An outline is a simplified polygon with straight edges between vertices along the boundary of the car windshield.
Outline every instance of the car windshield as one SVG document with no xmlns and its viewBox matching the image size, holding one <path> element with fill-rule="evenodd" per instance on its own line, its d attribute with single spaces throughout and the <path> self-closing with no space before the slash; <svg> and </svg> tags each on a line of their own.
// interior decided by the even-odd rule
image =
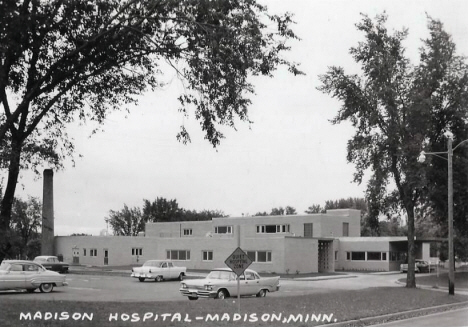
<svg viewBox="0 0 468 327">
<path fill-rule="evenodd" d="M 235 279 L 234 274 L 233 272 L 220 270 L 214 270 L 216 271 L 211 271 L 206 278 L 209 279 L 221 279 L 226 280 Z"/>
<path fill-rule="evenodd" d="M 0 265 L 0 270 L 6 271 L 10 265 L 8 263 L 4 262 L 3 261 Z"/>
</svg>

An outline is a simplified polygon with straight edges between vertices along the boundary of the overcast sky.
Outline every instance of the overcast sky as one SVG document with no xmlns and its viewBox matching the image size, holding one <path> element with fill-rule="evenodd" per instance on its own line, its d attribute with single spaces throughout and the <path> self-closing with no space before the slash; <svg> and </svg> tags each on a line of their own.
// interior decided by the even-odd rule
<svg viewBox="0 0 468 327">
<path fill-rule="evenodd" d="M 68 235 L 72 233 L 87 233 L 97 235 L 106 227 L 105 219 L 110 210 L 121 210 L 123 205 L 143 207 L 143 199 L 154 200 L 158 197 L 177 200 L 180 207 L 192 210 L 221 210 L 230 216 L 251 215 L 278 207 L 293 206 L 300 214 L 313 204 L 324 204 L 326 200 L 364 196 L 365 186 L 352 183 L 354 167 L 346 162 L 346 145 L 354 130 L 348 124 L 332 125 L 329 121 L 338 111 L 341 104 L 316 90 L 319 85 L 318 75 L 325 73 L 330 65 L 343 66 L 348 73 L 358 73 L 357 67 L 349 54 L 349 47 L 356 46 L 363 36 L 354 26 L 361 20 L 360 12 L 372 17 L 385 11 L 389 15 L 388 28 L 395 29 L 409 28 L 409 36 L 405 44 L 408 56 L 416 63 L 422 38 L 427 38 L 427 15 L 441 20 L 457 45 L 458 54 L 468 55 L 468 1 L 394 1 L 264 0 L 272 13 L 293 12 L 297 23 L 294 29 L 302 40 L 289 44 L 294 48 L 285 56 L 290 60 L 299 62 L 306 76 L 295 77 L 281 69 L 272 79 L 260 78 L 253 80 L 256 90 L 250 109 L 251 126 L 238 123 L 236 131 L 227 128 L 223 129 L 226 137 L 216 150 L 205 140 L 194 117 L 184 118 L 178 111 L 179 105 L 177 98 L 183 88 L 170 70 L 163 78 L 169 84 L 165 88 L 142 97 L 139 105 L 131 110 L 130 114 L 116 113 L 109 116 L 103 131 L 90 138 L 91 126 L 73 127 L 68 130 L 75 139 L 77 153 L 84 157 L 76 159 L 76 165 L 67 164 L 64 171 L 54 172 L 55 235 Z M 29 195 L 42 198 L 42 179 L 34 180 L 31 174 L 24 173 L 16 196 L 25 198 Z M 185 146 L 175 139 L 181 124 L 186 124 L 193 142 Z"/>
</svg>

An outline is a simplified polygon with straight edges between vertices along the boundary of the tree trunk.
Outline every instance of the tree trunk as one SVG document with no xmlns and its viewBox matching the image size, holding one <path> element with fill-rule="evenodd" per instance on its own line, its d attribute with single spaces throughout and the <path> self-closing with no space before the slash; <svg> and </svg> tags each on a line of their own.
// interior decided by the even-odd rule
<svg viewBox="0 0 468 327">
<path fill-rule="evenodd" d="M 406 287 L 409 288 L 416 288 L 415 271 L 415 243 L 414 238 L 415 234 L 414 213 L 414 205 L 406 205 L 406 209 L 408 217 L 408 250 L 407 254 L 408 262 L 407 280 Z"/>
<path fill-rule="evenodd" d="M 4 195 L 1 202 L 0 219 L 0 262 L 5 258 L 10 257 L 11 253 L 10 252 L 12 247 L 11 240 L 11 234 L 10 225 L 12 209 L 19 174 L 20 168 L 20 161 L 22 145 L 20 140 L 13 140 L 11 152 L 9 160 L 10 161 L 8 171 L 8 180 Z"/>
</svg>

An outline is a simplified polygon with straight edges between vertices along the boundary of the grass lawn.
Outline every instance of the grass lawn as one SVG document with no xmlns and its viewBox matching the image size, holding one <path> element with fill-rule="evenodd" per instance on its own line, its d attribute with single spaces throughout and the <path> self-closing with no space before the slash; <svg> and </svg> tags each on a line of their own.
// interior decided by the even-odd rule
<svg viewBox="0 0 468 327">
<path fill-rule="evenodd" d="M 437 287 L 441 287 L 448 288 L 448 272 L 438 274 L 440 275 L 438 277 L 436 274 L 425 276 L 420 277 L 416 275 L 416 284 L 421 285 Z M 468 290 L 468 271 L 461 271 L 459 272 L 455 272 L 455 293 L 458 288 Z M 401 282 L 406 283 L 406 277 L 399 280 Z"/>
<path fill-rule="evenodd" d="M 364 290 L 334 292 L 304 296 L 286 297 L 242 298 L 240 315 L 236 315 L 238 311 L 237 299 L 216 300 L 202 299 L 195 301 L 184 300 L 175 302 L 77 302 L 33 300 L 29 301 L 8 298 L 8 301 L 0 295 L 0 326 L 214 326 L 316 326 L 331 322 L 339 322 L 441 305 L 458 303 L 468 301 L 468 297 L 460 295 L 449 296 L 444 292 L 419 289 L 407 289 L 403 287 L 392 287 L 390 288 L 372 288 Z M 72 316 L 83 318 L 84 312 L 93 319 L 73 320 Z M 19 316 L 29 314 L 31 320 L 21 320 Z M 312 321 L 312 313 L 319 321 Z M 67 316 L 68 319 L 58 320 Z M 404 317 L 411 316 L 407 313 Z M 143 321 L 146 314 L 147 320 Z M 131 322 L 132 318 L 137 321 Z"/>
</svg>

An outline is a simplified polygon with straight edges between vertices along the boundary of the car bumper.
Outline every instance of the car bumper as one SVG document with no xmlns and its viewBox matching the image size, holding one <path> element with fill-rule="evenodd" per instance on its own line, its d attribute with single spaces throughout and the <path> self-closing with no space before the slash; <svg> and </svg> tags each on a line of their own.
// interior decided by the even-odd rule
<svg viewBox="0 0 468 327">
<path fill-rule="evenodd" d="M 157 275 L 155 275 L 148 273 L 133 273 L 132 272 L 131 277 L 138 278 L 147 278 L 152 279 L 156 278 Z"/>
<path fill-rule="evenodd" d="M 180 293 L 184 296 L 200 298 L 215 298 L 217 294 L 217 292 L 215 291 L 199 290 L 189 289 L 180 289 Z"/>
</svg>

